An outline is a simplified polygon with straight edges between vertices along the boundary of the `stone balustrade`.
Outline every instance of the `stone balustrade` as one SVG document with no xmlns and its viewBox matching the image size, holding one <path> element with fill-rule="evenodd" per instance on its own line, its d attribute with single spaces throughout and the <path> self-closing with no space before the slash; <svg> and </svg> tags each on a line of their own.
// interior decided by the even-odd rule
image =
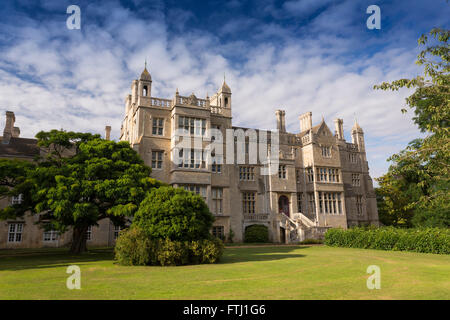
<svg viewBox="0 0 450 320">
<path fill-rule="evenodd" d="M 244 220 L 251 221 L 265 221 L 269 220 L 269 215 L 270 214 L 266 213 L 258 214 L 244 214 Z"/>
<path fill-rule="evenodd" d="M 166 107 L 171 107 L 172 103 L 172 100 L 168 99 L 154 98 L 152 96 L 151 101 L 151 106 Z"/>
</svg>

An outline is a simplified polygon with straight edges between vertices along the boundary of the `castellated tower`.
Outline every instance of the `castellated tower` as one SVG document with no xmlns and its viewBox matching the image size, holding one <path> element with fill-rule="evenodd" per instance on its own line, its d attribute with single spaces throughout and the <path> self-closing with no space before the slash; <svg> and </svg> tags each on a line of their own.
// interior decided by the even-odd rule
<svg viewBox="0 0 450 320">
<path fill-rule="evenodd" d="M 320 238 L 328 228 L 335 227 L 345 228 L 355 225 L 378 224 L 378 214 L 366 156 L 363 129 L 356 123 L 352 130 L 352 144 L 344 140 L 343 119 L 335 119 L 333 132 L 327 125 L 324 119 L 318 124 L 313 124 L 312 112 L 304 112 L 299 116 L 300 130 L 295 133 L 286 131 L 285 110 L 275 110 L 276 129 L 270 135 L 277 134 L 279 138 L 279 169 L 269 175 L 262 174 L 265 164 L 260 157 L 251 158 L 252 143 L 258 143 L 252 137 L 258 137 L 262 130 L 232 126 L 232 90 L 224 80 L 212 97 L 199 98 L 194 92 L 184 95 L 174 88 L 174 95 L 165 99 L 152 96 L 152 78 L 146 65 L 139 78 L 132 81 L 131 93 L 125 97 L 125 115 L 122 123 L 120 139 L 127 141 L 141 156 L 146 164 L 152 168 L 152 177 L 175 187 L 179 187 L 197 193 L 205 200 L 215 217 L 212 233 L 218 237 L 227 237 L 232 230 L 236 241 L 243 241 L 246 228 L 255 224 L 262 224 L 268 228 L 270 241 L 287 243 L 309 238 Z M 233 145 L 232 157 L 236 158 L 238 154 L 245 159 L 245 163 L 237 163 L 234 158 L 226 159 Z M 222 137 L 213 136 L 210 129 L 218 130 Z M 241 133 L 244 138 L 243 144 L 238 144 L 237 138 Z M 190 148 L 179 143 L 191 141 Z M 195 146 L 192 142 L 199 138 L 201 142 Z M 225 139 L 233 139 L 230 146 Z M 239 112 L 239 107 L 234 106 L 235 112 Z"/>
</svg>

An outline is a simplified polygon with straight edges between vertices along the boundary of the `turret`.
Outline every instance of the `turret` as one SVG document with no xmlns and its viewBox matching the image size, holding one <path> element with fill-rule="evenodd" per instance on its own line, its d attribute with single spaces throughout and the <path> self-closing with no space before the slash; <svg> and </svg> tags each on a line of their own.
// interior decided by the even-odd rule
<svg viewBox="0 0 450 320">
<path fill-rule="evenodd" d="M 276 113 L 277 123 L 277 130 L 282 133 L 284 133 L 286 132 L 285 125 L 285 111 L 283 110 L 278 110 L 274 113 Z"/>
<path fill-rule="evenodd" d="M 362 129 L 359 125 L 355 119 L 355 123 L 353 127 L 351 132 L 352 138 L 352 143 L 358 145 L 358 149 L 361 151 L 365 151 L 364 133 Z"/>
<path fill-rule="evenodd" d="M 218 94 L 218 99 L 219 107 L 231 109 L 231 91 L 230 87 L 226 84 L 225 80 L 225 78 L 221 88 L 219 89 Z"/>
<path fill-rule="evenodd" d="M 151 91 L 152 79 L 150 74 L 146 67 L 148 63 L 145 63 L 145 67 L 138 80 L 133 80 L 131 88 L 132 94 L 132 103 L 138 103 L 138 98 L 141 97 L 151 97 Z"/>
<path fill-rule="evenodd" d="M 343 123 L 343 119 L 336 119 L 334 120 L 335 126 L 335 134 L 337 139 L 340 140 L 344 140 Z"/>
<path fill-rule="evenodd" d="M 15 116 L 14 112 L 8 111 L 6 111 L 6 120 L 5 127 L 3 133 L 3 142 L 4 144 L 8 144 L 12 136 L 16 138 L 19 137 L 20 133 L 20 129 L 18 127 L 14 127 L 15 121 Z"/>
<path fill-rule="evenodd" d="M 106 126 L 105 129 L 105 140 L 110 140 L 111 126 Z"/>
</svg>

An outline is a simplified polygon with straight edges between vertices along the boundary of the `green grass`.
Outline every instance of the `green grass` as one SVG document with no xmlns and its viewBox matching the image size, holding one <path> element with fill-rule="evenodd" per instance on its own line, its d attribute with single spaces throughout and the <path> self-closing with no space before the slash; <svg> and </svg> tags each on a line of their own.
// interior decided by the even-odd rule
<svg viewBox="0 0 450 320">
<path fill-rule="evenodd" d="M 448 299 L 450 295 L 450 256 L 442 255 L 343 248 L 337 248 L 317 246 L 279 246 L 239 247 L 227 248 L 220 264 L 173 267 L 126 267 L 115 264 L 111 249 L 95 249 L 81 256 L 71 256 L 63 249 L 26 250 L 14 251 L 0 250 L 0 299 Z M 66 267 L 73 264 L 81 267 L 81 290 L 67 290 L 66 285 Z M 378 265 L 381 269 L 381 290 L 369 290 L 366 286 L 367 275 L 366 270 L 369 265 Z"/>
</svg>

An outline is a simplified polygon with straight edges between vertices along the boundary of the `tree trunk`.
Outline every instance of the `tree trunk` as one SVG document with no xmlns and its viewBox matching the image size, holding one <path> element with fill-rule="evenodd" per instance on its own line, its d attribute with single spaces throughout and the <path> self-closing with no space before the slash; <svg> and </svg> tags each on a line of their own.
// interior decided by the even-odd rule
<svg viewBox="0 0 450 320">
<path fill-rule="evenodd" d="M 75 226 L 73 229 L 73 233 L 72 242 L 70 250 L 70 253 L 75 254 L 80 254 L 87 251 L 86 239 L 86 235 L 88 227 L 86 226 Z"/>
</svg>

